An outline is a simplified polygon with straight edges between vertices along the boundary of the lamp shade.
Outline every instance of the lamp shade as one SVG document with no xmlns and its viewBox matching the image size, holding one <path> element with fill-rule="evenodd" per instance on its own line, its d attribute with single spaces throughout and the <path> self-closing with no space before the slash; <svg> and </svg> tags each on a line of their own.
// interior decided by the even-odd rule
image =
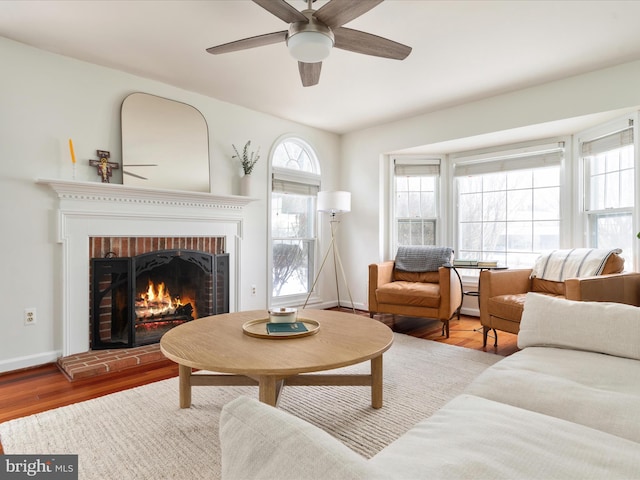
<svg viewBox="0 0 640 480">
<path fill-rule="evenodd" d="M 333 42 L 332 38 L 324 33 L 315 31 L 302 31 L 290 36 L 287 40 L 287 44 L 290 54 L 297 60 L 304 63 L 318 63 L 328 57 L 333 46 Z"/>
<path fill-rule="evenodd" d="M 324 191 L 319 191 L 317 198 L 317 210 L 321 212 L 325 212 L 333 214 L 350 212 L 351 208 L 351 193 L 346 191 L 336 191 L 332 192 Z"/>
</svg>

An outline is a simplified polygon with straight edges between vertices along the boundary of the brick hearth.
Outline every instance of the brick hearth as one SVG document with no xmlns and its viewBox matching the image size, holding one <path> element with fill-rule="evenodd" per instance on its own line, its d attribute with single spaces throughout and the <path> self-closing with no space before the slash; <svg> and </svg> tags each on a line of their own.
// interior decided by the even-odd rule
<svg viewBox="0 0 640 480">
<path fill-rule="evenodd" d="M 135 348 L 123 349 L 96 350 L 83 353 L 59 358 L 57 364 L 60 369 L 67 377 L 71 381 L 105 374 L 122 370 L 140 365 L 167 360 L 161 352 L 159 344 L 154 344 Z"/>
</svg>

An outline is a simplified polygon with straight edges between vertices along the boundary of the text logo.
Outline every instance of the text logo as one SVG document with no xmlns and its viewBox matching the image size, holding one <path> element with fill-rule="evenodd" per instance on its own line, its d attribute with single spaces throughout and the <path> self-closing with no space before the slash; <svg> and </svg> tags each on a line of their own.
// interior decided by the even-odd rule
<svg viewBox="0 0 640 480">
<path fill-rule="evenodd" d="M 57 480 L 78 480 L 78 455 L 0 455 L 0 480 L 38 479 Z"/>
</svg>

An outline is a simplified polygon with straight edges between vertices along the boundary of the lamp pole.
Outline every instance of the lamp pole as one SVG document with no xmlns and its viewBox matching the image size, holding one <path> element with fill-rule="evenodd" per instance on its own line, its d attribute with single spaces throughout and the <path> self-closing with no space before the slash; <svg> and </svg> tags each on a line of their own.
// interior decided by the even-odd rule
<svg viewBox="0 0 640 480">
<path fill-rule="evenodd" d="M 311 288 L 304 303 L 303 308 L 305 308 L 318 280 L 330 252 L 333 253 L 334 270 L 338 305 L 341 309 L 338 276 L 338 268 L 339 268 L 351 302 L 351 309 L 355 315 L 355 307 L 340 256 L 338 246 L 336 242 L 336 233 L 340 222 L 337 217 L 338 213 L 346 212 L 350 211 L 350 192 L 319 192 L 318 197 L 318 211 L 331 214 L 330 221 L 331 240 Z"/>
</svg>

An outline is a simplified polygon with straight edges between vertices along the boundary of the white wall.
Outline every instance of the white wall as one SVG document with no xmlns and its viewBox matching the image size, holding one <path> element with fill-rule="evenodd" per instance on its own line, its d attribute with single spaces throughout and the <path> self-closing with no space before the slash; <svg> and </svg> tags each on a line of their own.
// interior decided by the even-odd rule
<svg viewBox="0 0 640 480">
<path fill-rule="evenodd" d="M 77 180 L 99 181 L 94 168 L 88 166 L 88 159 L 96 159 L 96 149 L 111 151 L 111 161 L 121 162 L 120 108 L 122 100 L 130 93 L 140 91 L 187 103 L 199 109 L 207 120 L 209 131 L 212 193 L 239 194 L 240 166 L 232 160 L 232 144 L 243 146 L 248 139 L 264 153 L 254 172 L 258 180 L 258 200 L 246 207 L 242 247 L 239 301 L 242 310 L 266 308 L 268 304 L 267 273 L 267 162 L 272 143 L 283 134 L 292 133 L 303 138 L 316 148 L 327 184 L 335 183 L 336 166 L 339 161 L 340 138 L 336 135 L 273 117 L 160 83 L 32 48 L 6 39 L 0 38 L 0 192 L 0 247 L 2 271 L 0 275 L 0 372 L 54 361 L 61 347 L 61 245 L 56 242 L 56 216 L 57 200 L 50 187 L 35 184 L 36 178 L 72 179 L 72 168 L 68 147 L 68 138 L 73 138 L 77 160 Z M 23 326 L 23 312 L 26 307 L 37 308 L 37 325 Z M 114 171 L 113 183 L 121 183 L 121 171 Z M 250 296 L 250 285 L 257 285 L 257 296 Z"/>
<path fill-rule="evenodd" d="M 384 203 L 387 181 L 383 158 L 385 153 L 487 134 L 515 129 L 588 115 L 640 106 L 640 62 L 637 61 L 494 97 L 346 134 L 342 139 L 341 188 L 352 192 L 353 198 L 352 214 L 342 224 L 341 250 L 347 275 L 351 282 L 355 303 L 366 308 L 367 265 L 391 258 L 386 233 Z M 447 242 L 452 242 L 450 225 L 445 225 Z M 445 223 L 449 212 L 444 211 Z"/>
</svg>

